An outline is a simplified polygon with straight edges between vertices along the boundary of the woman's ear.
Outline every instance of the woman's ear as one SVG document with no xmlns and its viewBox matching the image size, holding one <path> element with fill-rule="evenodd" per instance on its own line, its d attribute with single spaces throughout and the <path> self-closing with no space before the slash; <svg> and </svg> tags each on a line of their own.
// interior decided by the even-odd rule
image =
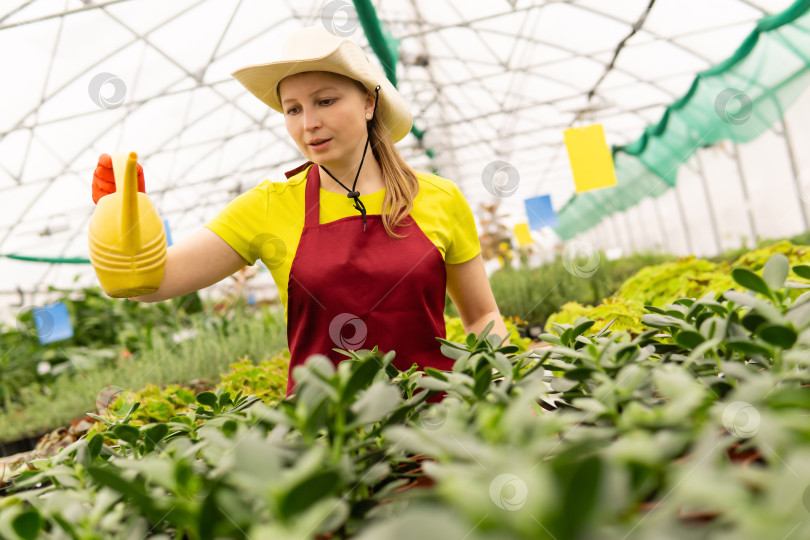
<svg viewBox="0 0 810 540">
<path fill-rule="evenodd" d="M 365 112 L 368 113 L 373 113 L 375 102 L 375 97 L 372 93 L 367 93 L 367 97 L 365 107 Z"/>
</svg>

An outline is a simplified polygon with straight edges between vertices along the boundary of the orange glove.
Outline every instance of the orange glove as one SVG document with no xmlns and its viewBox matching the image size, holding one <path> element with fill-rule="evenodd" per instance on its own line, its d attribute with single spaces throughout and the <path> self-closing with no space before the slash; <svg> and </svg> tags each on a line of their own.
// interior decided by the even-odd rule
<svg viewBox="0 0 810 540">
<path fill-rule="evenodd" d="M 92 188 L 92 196 L 93 200 L 96 205 L 103 196 L 116 192 L 116 188 L 112 165 L 111 156 L 105 153 L 100 155 L 97 167 L 94 172 Z M 145 193 L 145 183 L 142 165 L 138 164 L 138 191 Z"/>
</svg>

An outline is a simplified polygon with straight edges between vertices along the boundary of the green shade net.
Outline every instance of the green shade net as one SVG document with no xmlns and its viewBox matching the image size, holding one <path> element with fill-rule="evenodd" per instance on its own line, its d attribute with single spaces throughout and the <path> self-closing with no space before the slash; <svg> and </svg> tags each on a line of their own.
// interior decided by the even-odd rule
<svg viewBox="0 0 810 540">
<path fill-rule="evenodd" d="M 396 67 L 399 61 L 398 47 L 400 42 L 383 27 L 370 0 L 354 0 L 354 5 L 365 34 L 372 49 L 380 61 L 387 77 L 394 87 L 398 86 Z M 418 139 L 422 139 L 424 135 L 424 130 L 418 129 L 414 123 L 410 132 Z M 433 154 L 428 156 L 432 158 Z"/>
<path fill-rule="evenodd" d="M 627 210 L 648 197 L 657 197 L 675 185 L 678 167 L 689 160 L 697 149 L 725 140 L 743 143 L 751 141 L 770 128 L 810 85 L 810 0 L 799 0 L 782 13 L 763 18 L 731 58 L 697 76 L 686 95 L 668 107 L 659 123 L 648 127 L 638 141 L 626 146 L 612 148 L 617 185 L 576 195 L 558 212 L 559 224 L 554 230 L 565 241 L 593 227 L 615 212 Z"/>
</svg>

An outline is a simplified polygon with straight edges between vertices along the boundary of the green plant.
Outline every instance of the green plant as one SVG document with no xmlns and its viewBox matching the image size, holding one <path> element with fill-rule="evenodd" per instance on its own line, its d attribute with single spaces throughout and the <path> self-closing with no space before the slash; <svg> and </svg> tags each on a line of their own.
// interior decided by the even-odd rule
<svg viewBox="0 0 810 540">
<path fill-rule="evenodd" d="M 221 387 L 233 395 L 240 391 L 251 395 L 255 395 L 270 405 L 285 396 L 290 356 L 289 350 L 286 349 L 279 354 L 271 358 L 263 360 L 255 365 L 247 359 L 229 365 L 229 371 L 222 376 L 217 388 Z"/>
<path fill-rule="evenodd" d="M 577 274 L 576 269 L 566 268 L 566 261 L 561 257 L 554 261 L 534 269 L 519 269 L 505 268 L 494 273 L 490 278 L 491 286 L 501 312 L 506 318 L 514 316 L 527 321 L 531 325 L 545 325 L 548 317 L 559 310 L 567 302 L 575 301 L 584 304 L 594 304 L 613 294 L 625 280 L 645 266 L 670 260 L 671 257 L 655 255 L 641 255 L 615 260 L 608 260 L 604 253 L 594 252 L 588 254 L 594 259 L 588 263 L 593 266 L 592 271 Z M 446 313 L 453 316 L 457 315 L 449 303 Z"/>
<path fill-rule="evenodd" d="M 644 305 L 660 306 L 671 299 L 680 297 L 699 298 L 709 294 L 717 295 L 734 286 L 730 268 L 743 266 L 759 273 L 768 259 L 775 254 L 784 255 L 791 264 L 810 262 L 810 249 L 783 240 L 775 243 L 738 256 L 732 264 L 725 262 L 716 263 L 690 257 L 667 263 L 643 268 L 622 284 L 616 293 L 591 307 L 573 301 L 563 305 L 560 310 L 549 318 L 545 326 L 546 330 L 550 329 L 553 323 L 570 323 L 580 317 L 592 318 L 597 322 L 595 329 L 599 329 L 610 320 L 616 319 L 614 330 L 627 330 L 637 333 L 642 330 L 641 317 L 645 313 Z M 806 283 L 810 282 L 801 276 L 795 276 L 796 283 Z M 795 298 L 800 293 L 795 289 L 791 294 Z"/>
<path fill-rule="evenodd" d="M 195 379 L 215 379 L 236 358 L 247 356 L 261 361 L 286 347 L 286 336 L 283 315 L 276 311 L 264 310 L 257 313 L 233 313 L 226 315 L 195 315 L 196 338 L 176 342 L 169 336 L 155 336 L 151 348 L 130 357 L 120 357 L 114 362 L 92 369 L 58 377 L 45 387 L 30 385 L 20 388 L 14 407 L 0 415 L 0 441 L 13 441 L 21 437 L 38 435 L 83 416 L 84 412 L 95 409 L 97 397 L 104 388 L 116 388 L 118 392 L 139 390 L 149 383 L 159 385 L 188 383 Z"/>
<path fill-rule="evenodd" d="M 549 317 L 545 327 L 546 331 L 551 331 L 555 324 L 570 324 L 583 317 L 590 319 L 595 322 L 593 330 L 597 332 L 610 323 L 612 331 L 626 331 L 639 334 L 644 328 L 641 321 L 642 316 L 645 312 L 644 305 L 634 300 L 629 300 L 619 297 L 612 297 L 604 300 L 596 306 L 584 306 L 576 302 L 565 303 L 558 312 Z"/>
<path fill-rule="evenodd" d="M 788 281 L 788 259 L 776 255 L 766 262 L 761 275 L 740 267 L 732 273 L 737 286 L 748 289 L 694 299 L 680 298 L 643 316 L 650 329 L 636 336 L 607 329 L 588 335 L 595 322 L 583 318 L 570 325 L 554 325 L 556 335 L 543 336 L 555 345 L 538 359 L 545 386 L 529 384 L 511 400 L 491 399 L 468 403 L 469 379 L 442 387 L 450 397 L 443 402 L 442 422 L 416 428 L 392 427 L 386 435 L 408 451 L 426 453 L 438 459 L 424 467 L 436 487 L 374 512 L 378 520 L 360 539 L 442 530 L 444 535 L 466 534 L 471 538 L 607 538 L 716 537 L 751 538 L 804 536 L 810 532 L 802 499 L 808 489 L 807 478 L 795 472 L 810 470 L 810 434 L 803 419 L 810 404 L 810 354 L 810 292 L 793 300 Z M 793 266 L 794 273 L 810 277 L 810 265 Z M 539 402 L 546 411 L 535 416 L 525 412 Z M 740 456 L 756 461 L 748 469 Z"/>
<path fill-rule="evenodd" d="M 532 340 L 528 338 L 521 337 L 518 331 L 518 324 L 525 325 L 525 322 L 519 322 L 516 317 L 510 318 L 505 317 L 503 318 L 509 337 L 510 343 L 516 346 L 519 353 L 526 352 Z M 445 314 L 446 335 L 446 339 L 453 342 L 458 341 L 463 342 L 466 338 L 466 333 L 460 317 L 450 317 Z"/>
<path fill-rule="evenodd" d="M 97 286 L 73 291 L 49 287 L 49 292 L 61 294 L 56 300 L 66 304 L 73 329 L 73 337 L 55 343 L 39 344 L 33 309 L 28 309 L 17 314 L 15 328 L 0 326 L 0 404 L 6 412 L 19 403 L 20 390 L 29 386 L 38 389 L 49 387 L 58 376 L 75 375 L 111 364 L 120 356 L 127 356 L 151 348 L 156 337 L 169 337 L 175 332 L 195 325 L 195 318 L 203 311 L 199 296 L 195 293 L 157 304 L 144 304 L 109 298 Z"/>
<path fill-rule="evenodd" d="M 200 386 L 215 393 L 226 392 L 230 395 L 242 394 L 255 396 L 269 404 L 278 402 L 286 393 L 287 372 L 289 365 L 289 351 L 286 349 L 276 356 L 262 360 L 256 365 L 246 357 L 228 365 L 228 370 L 220 374 L 218 383 L 197 381 L 196 388 Z M 134 426 L 157 422 L 166 422 L 181 413 L 187 413 L 197 401 L 194 390 L 181 384 L 169 384 L 162 387 L 154 384 L 148 384 L 139 391 L 124 391 L 116 395 L 106 407 L 103 417 L 108 420 L 114 420 L 117 412 L 127 410 L 132 403 L 140 403 L 139 408 L 132 414 L 131 422 Z M 103 432 L 105 424 L 97 424 L 89 435 L 98 432 Z"/>
<path fill-rule="evenodd" d="M 595 333 L 593 320 L 553 325 L 554 334 L 543 335 L 551 347 L 521 354 L 487 330 L 459 341 L 443 340 L 443 352 L 455 360 L 452 370 L 398 371 L 391 364 L 394 352 L 354 351 L 336 369 L 326 357 L 314 356 L 296 370 L 297 394 L 269 407 L 256 398 L 218 390 L 197 395 L 197 407 L 164 423 L 131 426 L 135 405 L 121 421 L 110 423 L 111 445 L 100 435 L 83 439 L 0 488 L 0 533 L 15 538 L 41 533 L 87 538 L 93 535 L 262 538 L 303 538 L 464 537 L 474 540 L 725 537 L 744 540 L 810 534 L 804 501 L 810 469 L 810 431 L 806 419 L 810 396 L 810 291 L 794 298 L 793 291 L 807 286 L 787 279 L 790 273 L 809 278 L 810 265 L 793 265 L 782 255 L 773 255 L 758 273 L 742 267 L 733 269 L 734 290 L 652 306 L 641 320 L 648 329 L 636 335 L 606 327 Z"/>
</svg>

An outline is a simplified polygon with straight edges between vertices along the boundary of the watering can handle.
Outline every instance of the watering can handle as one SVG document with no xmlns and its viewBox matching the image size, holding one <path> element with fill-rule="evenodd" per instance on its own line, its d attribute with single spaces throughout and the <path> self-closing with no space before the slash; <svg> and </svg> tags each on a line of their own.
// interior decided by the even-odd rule
<svg viewBox="0 0 810 540">
<path fill-rule="evenodd" d="M 131 151 L 129 154 L 123 153 L 116 153 L 111 155 L 112 166 L 116 185 L 116 191 L 122 194 L 123 203 L 121 216 L 122 236 L 125 240 L 127 251 L 135 254 L 141 247 L 138 204 L 138 184 L 137 153 Z"/>
</svg>

